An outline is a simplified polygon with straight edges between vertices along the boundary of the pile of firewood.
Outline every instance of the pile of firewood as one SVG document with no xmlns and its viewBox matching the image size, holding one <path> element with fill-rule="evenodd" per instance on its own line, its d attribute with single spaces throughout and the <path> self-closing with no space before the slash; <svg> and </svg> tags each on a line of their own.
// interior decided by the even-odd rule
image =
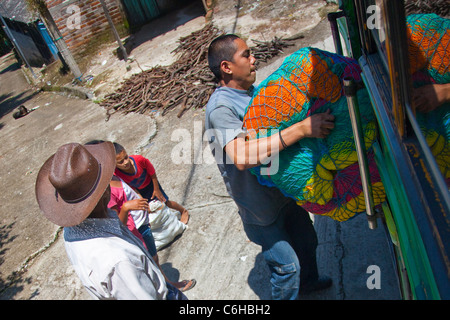
<svg viewBox="0 0 450 320">
<path fill-rule="evenodd" d="M 121 86 L 116 92 L 106 95 L 100 105 L 106 108 L 108 116 L 116 112 L 128 113 L 133 112 L 144 114 L 156 109 L 160 110 L 163 115 L 172 108 L 180 106 L 178 117 L 182 116 L 183 112 L 189 109 L 203 108 L 207 103 L 217 84 L 214 76 L 208 67 L 207 56 L 208 47 L 212 40 L 221 34 L 213 25 L 209 24 L 202 29 L 179 39 L 179 46 L 172 52 L 178 55 L 178 60 L 170 66 L 158 66 L 134 75 L 129 79 L 123 82 Z M 263 61 L 267 60 L 280 52 L 283 46 L 288 46 L 287 42 L 276 38 L 271 42 L 254 42 L 258 45 L 252 49 L 252 54 Z"/>
<path fill-rule="evenodd" d="M 283 52 L 283 48 L 294 45 L 288 42 L 290 41 L 282 38 L 274 37 L 274 39 L 270 41 L 260 41 L 251 39 L 257 45 L 251 48 L 252 55 L 256 58 L 256 66 L 261 62 L 266 62 L 275 56 Z"/>
<path fill-rule="evenodd" d="M 201 30 L 179 39 L 179 46 L 173 51 L 180 55 L 177 61 L 169 66 L 158 66 L 134 75 L 129 79 L 123 82 L 120 88 L 115 92 L 107 95 L 100 105 L 106 108 L 109 115 L 118 111 L 126 113 L 134 112 L 143 114 L 155 109 L 161 109 L 163 115 L 170 109 L 181 104 L 181 110 L 178 114 L 179 118 L 186 109 L 204 106 L 208 100 L 215 87 L 214 76 L 207 66 L 207 51 L 209 43 L 219 34 L 217 29 L 209 25 Z"/>
</svg>

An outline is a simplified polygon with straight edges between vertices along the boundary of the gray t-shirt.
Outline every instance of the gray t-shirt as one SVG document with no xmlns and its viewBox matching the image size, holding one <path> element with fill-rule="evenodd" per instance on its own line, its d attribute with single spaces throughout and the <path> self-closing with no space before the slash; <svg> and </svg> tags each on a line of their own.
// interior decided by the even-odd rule
<svg viewBox="0 0 450 320">
<path fill-rule="evenodd" d="M 227 144 L 239 135 L 246 135 L 246 131 L 242 128 L 244 115 L 251 98 L 253 87 L 248 91 L 234 89 L 226 87 L 219 87 L 212 94 L 206 107 L 205 126 L 211 148 L 226 186 L 228 192 L 237 204 L 240 215 L 244 223 L 264 226 L 270 224 L 275 221 L 282 207 L 292 200 L 284 196 L 277 188 L 264 186 L 258 182 L 257 177 L 248 170 L 239 171 L 233 162 L 225 153 L 224 148 Z"/>
</svg>

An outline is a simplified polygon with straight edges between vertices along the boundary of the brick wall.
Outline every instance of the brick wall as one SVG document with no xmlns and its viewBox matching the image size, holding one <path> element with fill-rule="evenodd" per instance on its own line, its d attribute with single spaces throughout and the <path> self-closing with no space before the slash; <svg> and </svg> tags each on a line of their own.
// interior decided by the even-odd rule
<svg viewBox="0 0 450 320">
<path fill-rule="evenodd" d="M 75 55 L 80 54 L 87 46 L 91 42 L 96 40 L 94 39 L 110 29 L 109 25 L 101 4 L 99 0 L 45 0 L 46 4 L 56 23 L 66 43 L 71 51 Z M 118 0 L 104 0 L 107 6 L 110 15 L 115 25 L 119 24 L 123 24 L 123 12 Z"/>
</svg>

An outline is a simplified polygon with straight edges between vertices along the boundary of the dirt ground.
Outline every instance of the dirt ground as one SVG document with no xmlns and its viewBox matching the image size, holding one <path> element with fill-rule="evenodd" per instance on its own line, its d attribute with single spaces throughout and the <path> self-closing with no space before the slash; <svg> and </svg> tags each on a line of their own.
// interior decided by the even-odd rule
<svg viewBox="0 0 450 320">
<path fill-rule="evenodd" d="M 0 68 L 0 129 L 1 133 L 0 158 L 4 165 L 0 167 L 0 291 L 0 298 L 4 300 L 46 299 L 76 300 L 91 299 L 78 279 L 66 257 L 60 229 L 49 222 L 40 213 L 34 195 L 34 184 L 40 165 L 62 144 L 74 141 L 82 143 L 92 139 L 103 139 L 121 142 L 130 153 L 136 152 L 150 158 L 155 167 L 160 181 L 169 197 L 187 208 L 191 215 L 187 230 L 174 243 L 159 252 L 161 266 L 172 280 L 197 278 L 197 286 L 185 294 L 191 299 L 270 299 L 268 271 L 261 256 L 259 247 L 249 241 L 246 237 L 234 203 L 227 194 L 221 177 L 205 142 L 201 143 L 204 117 L 204 110 L 190 110 L 178 119 L 176 108 L 163 117 L 157 112 L 147 115 L 129 115 L 115 114 L 105 123 L 105 111 L 93 102 L 49 93 L 36 93 L 26 82 L 11 57 L 2 57 Z M 328 22 L 324 18 L 324 12 L 337 8 L 323 0 L 295 1 L 240 1 L 239 11 L 235 6 L 237 0 L 218 1 L 212 19 L 219 29 L 240 34 L 245 39 L 269 40 L 274 36 L 289 36 L 301 33 L 305 36 L 295 42 L 295 46 L 286 50 L 285 55 L 303 46 L 316 46 L 333 51 Z M 191 8 L 174 13 L 165 20 L 158 20 L 142 28 L 134 37 L 134 47 L 130 54 L 134 61 L 126 63 L 117 59 L 111 51 L 117 47 L 114 43 L 104 48 L 92 62 L 89 73 L 101 80 L 93 81 L 90 89 L 96 93 L 95 100 L 117 88 L 123 80 L 140 70 L 171 63 L 177 58 L 168 53 L 176 47 L 179 38 L 203 27 L 206 19 L 198 13 L 198 8 Z M 320 270 L 325 271 L 344 257 L 336 257 L 335 243 L 326 237 L 335 237 L 336 223 L 328 219 L 322 223 L 321 255 L 337 259 L 320 263 Z M 257 83 L 281 65 L 282 56 L 259 66 Z M 336 278 L 335 285 L 319 299 L 343 299 L 341 281 Z M 15 121 L 11 116 L 14 108 L 23 103 L 29 108 L 40 107 L 25 117 Z M 175 163 L 176 151 L 181 147 L 190 152 L 190 163 Z M 157 35 L 150 32 L 168 21 L 174 22 L 177 27 Z M 353 223 L 363 227 L 366 223 L 358 218 L 348 225 L 350 238 L 354 232 Z M 180 140 L 179 133 L 183 133 L 190 139 Z M 370 292 L 368 298 L 376 298 L 376 292 Z M 386 295 L 387 299 L 398 297 Z M 363 259 L 370 260 L 370 254 Z"/>
</svg>

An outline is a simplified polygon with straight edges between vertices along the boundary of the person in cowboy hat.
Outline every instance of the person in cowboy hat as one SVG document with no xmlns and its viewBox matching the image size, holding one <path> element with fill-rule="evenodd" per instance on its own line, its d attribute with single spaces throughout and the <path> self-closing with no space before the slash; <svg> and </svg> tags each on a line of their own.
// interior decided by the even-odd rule
<svg viewBox="0 0 450 320">
<path fill-rule="evenodd" d="M 64 227 L 64 237 L 66 252 L 76 272 L 91 296 L 97 299 L 186 299 L 178 290 L 173 291 L 170 285 L 166 283 L 160 270 L 140 240 L 127 229 L 118 218 L 117 213 L 107 207 L 110 197 L 110 181 L 115 168 L 115 151 L 112 142 L 105 142 L 94 145 L 83 145 L 76 143 L 62 145 L 42 166 L 38 174 L 35 188 L 37 201 L 41 210 L 46 218 L 57 225 Z"/>
</svg>

